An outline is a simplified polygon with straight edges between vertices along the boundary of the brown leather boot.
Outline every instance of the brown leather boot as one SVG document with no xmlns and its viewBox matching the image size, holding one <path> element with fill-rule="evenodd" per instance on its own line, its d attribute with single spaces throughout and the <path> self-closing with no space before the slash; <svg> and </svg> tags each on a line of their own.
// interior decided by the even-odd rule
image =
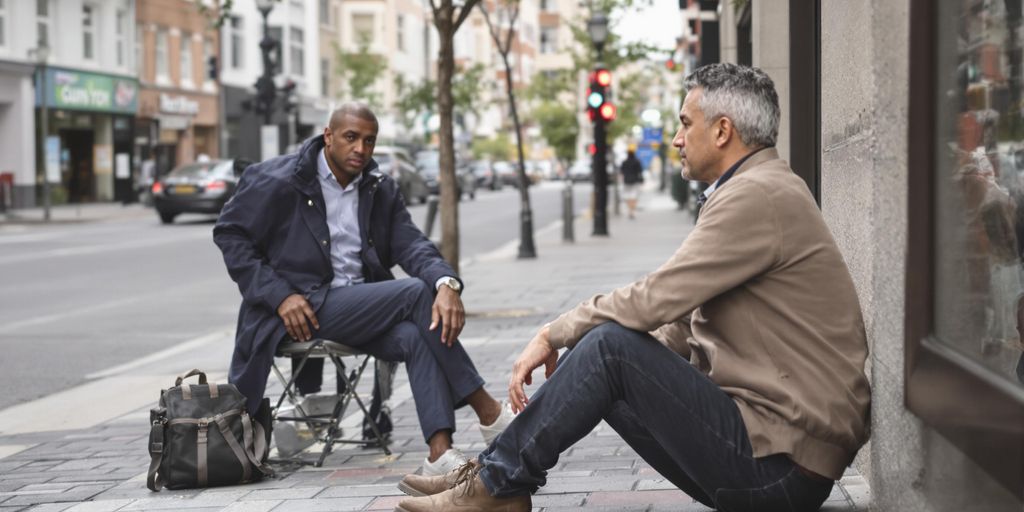
<svg viewBox="0 0 1024 512">
<path fill-rule="evenodd" d="M 427 496 L 441 493 L 450 489 L 460 482 L 469 478 L 465 475 L 472 471 L 474 475 L 480 466 L 476 459 L 471 459 L 470 461 L 456 469 L 443 475 L 435 476 L 427 476 L 412 474 L 408 474 L 399 482 L 398 487 L 405 494 L 415 497 Z"/>
<path fill-rule="evenodd" d="M 422 497 L 410 498 L 400 501 L 394 512 L 529 512 L 533 509 L 530 495 L 505 498 L 497 498 L 491 496 L 479 476 L 471 473 L 472 477 L 460 482 L 454 487 L 441 493 Z"/>
</svg>

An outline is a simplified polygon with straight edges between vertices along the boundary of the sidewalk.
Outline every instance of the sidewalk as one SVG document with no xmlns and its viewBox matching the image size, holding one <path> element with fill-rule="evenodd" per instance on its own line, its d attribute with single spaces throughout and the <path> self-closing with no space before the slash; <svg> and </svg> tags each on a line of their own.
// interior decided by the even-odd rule
<svg viewBox="0 0 1024 512">
<path fill-rule="evenodd" d="M 108 221 L 126 218 L 134 218 L 144 216 L 156 216 L 152 209 L 139 203 L 134 203 L 125 205 L 121 203 L 88 203 L 76 205 L 57 205 L 51 207 L 51 223 L 71 223 Z M 0 226 L 18 224 L 36 224 L 44 222 L 44 210 L 41 206 L 36 208 L 10 209 L 0 214 Z"/>
<path fill-rule="evenodd" d="M 232 510 L 247 511 L 392 510 L 402 496 L 395 485 L 403 474 L 417 470 L 428 452 L 420 437 L 406 375 L 399 372 L 391 402 L 394 414 L 393 455 L 387 458 L 380 451 L 341 446 L 328 458 L 323 467 L 278 467 L 278 477 L 251 485 L 188 491 L 149 492 L 145 487 L 148 406 L 90 428 L 52 432 L 0 433 L 0 511 L 29 510 L 33 511 Z M 462 340 L 494 395 L 504 397 L 512 361 L 539 326 L 591 295 L 630 282 L 654 269 L 670 255 L 693 225 L 689 215 L 676 210 L 670 198 L 652 191 L 645 193 L 637 220 L 609 216 L 610 238 L 590 237 L 591 220 L 582 217 L 575 222 L 576 243 L 562 243 L 560 226 L 537 227 L 537 260 L 515 260 L 515 243 L 463 264 L 462 273 L 466 283 L 467 326 Z M 534 511 L 707 511 L 652 470 L 604 423 L 561 457 L 546 486 L 533 498 Z M 823 511 L 867 511 L 868 491 L 863 479 L 851 469 L 832 493 Z M 457 412 L 456 446 L 469 455 L 484 448 L 470 411 L 466 408 Z M 162 374 L 189 370 L 190 360 L 177 357 L 158 362 Z M 352 414 L 343 423 L 346 434 L 358 435 L 361 416 Z M 230 350 L 231 336 L 212 337 L 209 345 L 225 353 Z M 226 373 L 227 359 L 217 368 L 202 368 L 219 377 Z M 372 379 L 363 377 L 367 395 Z M 7 411 L 0 411 L 0 426 L 3 422 Z M 116 400 L 117 396 L 102 396 L 102 400 Z M 159 389 L 152 389 L 155 403 Z"/>
</svg>

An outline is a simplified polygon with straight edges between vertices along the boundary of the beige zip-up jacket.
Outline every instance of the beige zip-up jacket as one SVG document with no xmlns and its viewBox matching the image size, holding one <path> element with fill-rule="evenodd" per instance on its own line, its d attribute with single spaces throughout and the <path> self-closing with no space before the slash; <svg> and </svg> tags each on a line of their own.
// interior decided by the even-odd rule
<svg viewBox="0 0 1024 512">
<path fill-rule="evenodd" d="M 867 348 L 861 309 L 849 271 L 805 183 L 771 147 L 753 155 L 739 167 L 733 177 L 709 197 L 693 230 L 668 262 L 639 281 L 585 301 L 549 324 L 549 339 L 556 348 L 572 346 L 592 328 L 604 322 L 616 322 L 630 329 L 650 332 L 662 343 L 686 358 L 734 399 L 743 417 L 755 458 L 783 452 L 804 468 L 837 480 L 868 437 L 870 390 L 864 370 Z"/>
</svg>

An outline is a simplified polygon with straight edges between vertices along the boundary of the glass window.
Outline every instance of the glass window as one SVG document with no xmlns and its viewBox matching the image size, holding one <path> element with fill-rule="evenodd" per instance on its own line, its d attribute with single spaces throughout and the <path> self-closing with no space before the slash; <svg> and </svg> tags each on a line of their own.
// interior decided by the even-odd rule
<svg viewBox="0 0 1024 512">
<path fill-rule="evenodd" d="M 545 27 L 541 29 L 540 38 L 540 53 L 545 54 L 555 53 L 559 51 L 558 42 L 558 29 L 555 27 Z"/>
<path fill-rule="evenodd" d="M 231 69 L 240 69 L 242 66 L 242 62 L 245 57 L 245 35 L 242 31 L 242 16 L 231 16 L 231 35 L 230 39 L 231 49 Z"/>
<path fill-rule="evenodd" d="M 6 0 L 0 0 L 0 47 L 7 46 L 6 37 L 6 22 L 8 17 L 6 7 Z"/>
<path fill-rule="evenodd" d="M 323 58 L 320 61 L 321 87 L 321 95 L 325 97 L 329 97 L 330 71 L 330 63 L 329 59 Z"/>
<path fill-rule="evenodd" d="M 36 0 L 37 20 L 37 46 L 50 46 L 50 36 L 49 38 L 51 20 L 50 11 L 50 0 Z"/>
<path fill-rule="evenodd" d="M 319 8 L 319 16 L 320 24 L 326 25 L 330 25 L 330 17 L 329 0 L 319 0 L 318 4 Z"/>
<path fill-rule="evenodd" d="M 136 72 L 142 77 L 144 76 L 143 55 L 142 51 L 144 39 L 144 33 L 142 25 L 136 25 L 136 32 L 134 44 L 134 64 Z"/>
<path fill-rule="evenodd" d="M 193 84 L 193 65 L 192 38 L 190 33 L 186 32 L 182 32 L 179 40 L 180 44 L 179 60 L 180 66 L 180 83 L 187 85 Z"/>
<path fill-rule="evenodd" d="M 116 14 L 115 41 L 115 54 L 117 66 L 122 67 L 126 66 L 127 50 L 127 33 L 128 29 L 127 20 L 127 13 L 123 10 L 118 10 Z"/>
<path fill-rule="evenodd" d="M 95 60 L 95 8 L 91 5 L 83 4 L 82 9 L 83 43 L 82 51 L 83 58 L 87 60 Z"/>
<path fill-rule="evenodd" d="M 215 58 L 213 43 L 210 39 L 204 38 L 203 41 L 203 59 L 202 64 L 204 67 L 204 72 L 203 74 L 205 82 L 210 82 L 215 79 L 211 76 L 209 67 L 211 62 L 211 58 Z"/>
<path fill-rule="evenodd" d="M 398 14 L 396 22 L 397 47 L 399 51 L 405 51 L 404 36 L 405 29 L 404 26 L 404 16 Z"/>
<path fill-rule="evenodd" d="M 959 36 L 938 38 L 940 92 L 935 106 L 937 114 L 935 213 L 935 285 L 936 289 L 934 331 L 937 339 L 1006 381 L 1024 389 L 1024 347 L 1020 334 L 1024 326 L 1024 161 L 1024 115 L 1021 110 L 1022 93 L 1021 78 L 1024 67 L 1024 42 L 1020 37 L 1021 9 L 1018 1 L 1015 13 L 1008 12 L 1006 1 L 998 0 L 969 6 L 964 2 L 945 3 L 939 9 L 939 33 Z"/>
<path fill-rule="evenodd" d="M 352 29 L 354 37 L 352 44 L 356 45 L 367 44 L 373 44 L 374 40 L 374 16 L 371 14 L 365 14 L 357 13 L 352 15 Z"/>
<path fill-rule="evenodd" d="M 300 75 L 304 74 L 304 31 L 300 28 L 292 27 L 289 34 L 290 46 L 290 58 L 291 74 L 296 75 Z"/>
<path fill-rule="evenodd" d="M 168 69 L 168 55 L 167 32 L 165 29 L 158 29 L 156 34 L 155 43 L 155 61 L 156 67 L 155 72 L 157 80 L 168 80 L 169 76 Z"/>
</svg>

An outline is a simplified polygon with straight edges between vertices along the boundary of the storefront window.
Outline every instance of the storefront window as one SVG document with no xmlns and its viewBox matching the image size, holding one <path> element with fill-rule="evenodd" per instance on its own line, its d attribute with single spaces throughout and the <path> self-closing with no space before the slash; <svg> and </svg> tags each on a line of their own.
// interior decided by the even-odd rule
<svg viewBox="0 0 1024 512">
<path fill-rule="evenodd" d="M 95 10 L 92 5 L 84 4 L 82 7 L 82 13 L 83 39 L 82 44 L 83 58 L 87 60 L 95 60 L 95 23 L 94 14 Z"/>
<path fill-rule="evenodd" d="M 179 55 L 180 67 L 180 84 L 184 87 L 191 87 L 194 85 L 193 76 L 192 41 L 191 33 L 186 32 L 182 32 L 180 38 L 180 51 Z"/>
<path fill-rule="evenodd" d="M 939 3 L 939 35 L 939 59 L 940 92 L 936 106 L 939 123 L 935 147 L 937 208 L 935 212 L 936 262 L 936 310 L 934 330 L 938 340 L 978 363 L 994 375 L 1024 391 L 1024 360 L 1021 334 L 1024 327 L 1024 137 L 1021 82 L 1022 73 L 1021 0 L 999 0 L 988 2 Z"/>
</svg>

